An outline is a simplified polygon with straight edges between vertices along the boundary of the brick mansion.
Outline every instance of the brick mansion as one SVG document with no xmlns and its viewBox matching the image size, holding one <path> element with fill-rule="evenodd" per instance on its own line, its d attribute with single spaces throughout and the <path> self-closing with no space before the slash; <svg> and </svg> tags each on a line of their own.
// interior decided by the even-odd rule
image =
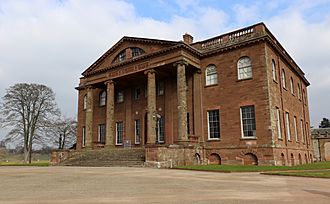
<svg viewBox="0 0 330 204">
<path fill-rule="evenodd" d="M 145 154 L 145 165 L 167 167 L 179 165 L 202 164 L 289 165 L 297 165 L 312 162 L 313 158 L 310 131 L 310 121 L 307 92 L 309 84 L 304 73 L 262 22 L 248 27 L 201 41 L 195 42 L 190 34 L 183 34 L 183 40 L 174 41 L 133 37 L 123 37 L 82 73 L 78 88 L 78 107 L 77 150 L 97 151 L 101 149 L 143 149 Z"/>
</svg>

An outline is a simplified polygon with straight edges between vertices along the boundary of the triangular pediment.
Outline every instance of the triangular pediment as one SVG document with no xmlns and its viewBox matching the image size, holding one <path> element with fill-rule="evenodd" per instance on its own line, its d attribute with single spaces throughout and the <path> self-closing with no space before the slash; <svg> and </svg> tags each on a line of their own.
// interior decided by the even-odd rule
<svg viewBox="0 0 330 204">
<path fill-rule="evenodd" d="M 154 39 L 131 37 L 125 36 L 120 40 L 106 52 L 98 59 L 88 68 L 82 73 L 83 76 L 90 75 L 88 74 L 100 70 L 108 67 L 125 62 L 125 61 L 155 52 L 174 46 L 181 42 Z"/>
</svg>

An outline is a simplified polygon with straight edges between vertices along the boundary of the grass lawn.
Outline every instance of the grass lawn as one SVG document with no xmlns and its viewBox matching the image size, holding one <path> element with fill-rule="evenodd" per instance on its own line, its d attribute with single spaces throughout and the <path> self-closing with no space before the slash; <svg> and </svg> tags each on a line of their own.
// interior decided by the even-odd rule
<svg viewBox="0 0 330 204">
<path fill-rule="evenodd" d="M 330 162 L 319 162 L 317 163 L 307 164 L 296 166 L 291 167 L 287 166 L 252 166 L 232 165 L 213 165 L 193 166 L 182 166 L 176 167 L 177 169 L 198 170 L 208 171 L 229 172 L 254 172 L 275 171 L 281 171 L 296 170 L 300 171 L 305 170 L 330 169 Z"/>
<path fill-rule="evenodd" d="M 39 161 L 32 161 L 32 163 L 31 164 L 20 162 L 0 162 L 0 166 L 49 166 L 49 161 L 47 160 L 43 160 Z"/>
</svg>

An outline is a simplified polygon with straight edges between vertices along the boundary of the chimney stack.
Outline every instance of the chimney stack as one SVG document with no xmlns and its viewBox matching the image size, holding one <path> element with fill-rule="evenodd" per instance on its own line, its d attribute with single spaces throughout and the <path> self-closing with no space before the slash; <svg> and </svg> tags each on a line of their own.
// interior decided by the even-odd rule
<svg viewBox="0 0 330 204">
<path fill-rule="evenodd" d="M 189 45 L 193 43 L 193 38 L 190 34 L 186 33 L 183 35 L 183 40 L 186 44 L 190 44 Z"/>
</svg>

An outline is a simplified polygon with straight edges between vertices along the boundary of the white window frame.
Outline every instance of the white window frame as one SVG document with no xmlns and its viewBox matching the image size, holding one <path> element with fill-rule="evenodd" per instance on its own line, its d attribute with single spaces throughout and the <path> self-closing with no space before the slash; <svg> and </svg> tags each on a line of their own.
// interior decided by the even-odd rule
<svg viewBox="0 0 330 204">
<path fill-rule="evenodd" d="M 281 129 L 280 110 L 277 106 L 276 109 L 276 121 L 277 127 L 278 139 L 282 139 L 282 131 Z"/>
<path fill-rule="evenodd" d="M 120 122 L 116 122 L 116 145 L 123 145 L 123 140 L 124 128 L 124 124 L 121 120 Z M 118 141 L 118 135 L 119 137 L 118 132 L 118 124 L 122 124 L 121 137 L 122 142 L 120 144 Z"/>
<path fill-rule="evenodd" d="M 290 89 L 292 95 L 293 93 L 294 95 L 294 82 L 292 76 L 290 79 L 290 87 L 291 91 Z"/>
<path fill-rule="evenodd" d="M 253 78 L 253 74 L 252 63 L 251 59 L 249 57 L 245 56 L 246 57 L 242 57 L 238 60 L 237 64 L 238 76 L 238 80 L 247 79 Z"/>
<path fill-rule="evenodd" d="M 85 94 L 83 98 L 83 110 L 86 110 L 87 108 L 87 94 Z"/>
<path fill-rule="evenodd" d="M 82 147 L 85 147 L 86 145 L 86 130 L 85 125 L 82 129 Z"/>
<path fill-rule="evenodd" d="M 274 60 L 272 60 L 272 76 L 273 80 L 277 81 L 276 80 L 276 64 Z"/>
<path fill-rule="evenodd" d="M 106 135 L 106 129 L 105 124 L 99 124 L 98 127 L 98 142 L 101 143 L 102 142 L 101 139 L 102 129 L 101 131 L 102 126 L 104 129 L 104 133 L 103 131 L 104 137 L 104 144 L 105 142 L 106 137 L 105 139 Z"/>
<path fill-rule="evenodd" d="M 305 143 L 305 135 L 304 131 L 305 133 L 304 128 L 304 123 L 302 119 L 300 120 L 300 124 L 301 128 L 300 126 L 301 130 L 302 138 L 302 142 Z"/>
<path fill-rule="evenodd" d="M 124 91 L 123 90 L 119 90 L 117 93 L 117 98 L 116 96 L 117 101 L 116 99 L 117 103 L 121 103 L 124 102 Z"/>
<path fill-rule="evenodd" d="M 212 110 L 208 110 L 207 112 L 207 116 L 208 132 L 208 140 L 220 140 L 221 136 L 221 132 L 220 121 L 221 121 L 220 116 L 220 111 L 219 109 L 216 109 Z M 218 112 L 218 115 L 219 121 L 217 121 L 218 123 L 218 128 L 219 126 L 218 132 L 219 136 L 217 137 L 215 137 L 211 138 L 210 125 L 210 112 L 213 112 L 214 111 Z"/>
<path fill-rule="evenodd" d="M 214 85 L 218 84 L 218 82 L 217 67 L 214 65 L 208 65 L 205 70 L 205 80 L 206 86 Z"/>
<path fill-rule="evenodd" d="M 141 121 L 140 119 L 136 119 L 134 122 L 135 138 L 135 144 L 140 144 L 141 142 Z M 137 123 L 138 125 L 139 123 L 139 130 L 138 130 L 137 126 L 138 127 Z M 139 141 L 138 139 L 139 137 Z"/>
<path fill-rule="evenodd" d="M 106 104 L 106 91 L 101 91 L 99 97 L 99 106 L 105 106 Z"/>
<path fill-rule="evenodd" d="M 294 122 L 293 120 L 294 124 L 295 138 L 296 142 L 299 142 L 299 138 L 297 128 L 297 118 L 298 117 L 294 116 Z"/>
<path fill-rule="evenodd" d="M 285 115 L 286 115 L 286 124 L 287 138 L 288 141 L 291 141 L 291 136 L 290 123 L 289 114 L 287 111 Z"/>
<path fill-rule="evenodd" d="M 165 143 L 165 121 L 164 117 L 158 114 L 157 113 L 156 126 L 156 142 L 160 144 Z M 161 137 L 162 135 L 162 139 L 161 141 Z"/>
<path fill-rule="evenodd" d="M 248 106 L 244 106 L 240 107 L 240 113 L 241 129 L 241 137 L 244 139 L 250 138 L 251 139 L 255 139 L 257 134 L 256 133 L 256 128 L 254 131 L 254 135 L 252 136 L 245 136 L 244 133 L 244 129 L 243 114 L 243 108 L 253 106 L 254 108 L 254 117 L 255 127 L 256 125 L 256 114 L 255 107 L 254 105 L 250 105 Z"/>
<path fill-rule="evenodd" d="M 284 69 L 282 69 L 281 80 L 282 80 L 282 84 L 283 88 L 286 88 L 286 78 Z"/>
</svg>

